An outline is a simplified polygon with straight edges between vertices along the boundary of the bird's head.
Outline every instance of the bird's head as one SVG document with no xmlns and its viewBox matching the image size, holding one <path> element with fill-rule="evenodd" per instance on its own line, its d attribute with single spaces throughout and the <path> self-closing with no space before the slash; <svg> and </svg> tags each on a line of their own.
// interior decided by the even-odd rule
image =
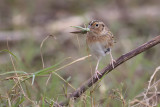
<svg viewBox="0 0 160 107">
<path fill-rule="evenodd" d="M 105 30 L 105 24 L 104 23 L 100 21 L 94 20 L 95 21 L 91 21 L 88 26 L 89 30 L 90 28 L 90 33 L 98 34 L 98 35 L 103 33 Z"/>
</svg>

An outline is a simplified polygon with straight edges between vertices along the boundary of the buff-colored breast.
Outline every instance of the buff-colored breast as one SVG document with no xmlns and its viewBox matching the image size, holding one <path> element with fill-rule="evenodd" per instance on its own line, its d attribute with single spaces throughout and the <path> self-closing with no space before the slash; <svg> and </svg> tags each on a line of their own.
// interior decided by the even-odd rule
<svg viewBox="0 0 160 107">
<path fill-rule="evenodd" d="M 86 40 L 88 45 L 98 42 L 99 42 L 105 45 L 106 48 L 109 48 L 113 46 L 114 42 L 113 34 L 109 31 L 108 30 L 107 34 L 99 36 L 95 36 L 88 34 L 87 36 L 87 40 Z"/>
</svg>

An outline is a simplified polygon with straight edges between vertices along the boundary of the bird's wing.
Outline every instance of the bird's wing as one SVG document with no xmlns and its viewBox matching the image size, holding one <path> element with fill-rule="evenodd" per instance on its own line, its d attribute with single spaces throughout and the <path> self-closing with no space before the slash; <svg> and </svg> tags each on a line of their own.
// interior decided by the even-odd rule
<svg viewBox="0 0 160 107">
<path fill-rule="evenodd" d="M 107 43 L 105 47 L 108 48 L 112 47 L 115 42 L 114 36 L 113 35 L 111 31 L 107 31 L 105 35 L 104 36 L 106 37 L 106 41 Z"/>
</svg>

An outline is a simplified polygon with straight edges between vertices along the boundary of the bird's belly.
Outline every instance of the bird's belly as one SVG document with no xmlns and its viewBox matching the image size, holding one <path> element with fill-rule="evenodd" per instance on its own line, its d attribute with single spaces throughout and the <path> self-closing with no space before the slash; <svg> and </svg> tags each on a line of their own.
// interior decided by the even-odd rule
<svg viewBox="0 0 160 107">
<path fill-rule="evenodd" d="M 93 54 L 97 57 L 105 56 L 104 46 L 98 42 L 90 44 L 88 46 L 92 54 Z"/>
</svg>

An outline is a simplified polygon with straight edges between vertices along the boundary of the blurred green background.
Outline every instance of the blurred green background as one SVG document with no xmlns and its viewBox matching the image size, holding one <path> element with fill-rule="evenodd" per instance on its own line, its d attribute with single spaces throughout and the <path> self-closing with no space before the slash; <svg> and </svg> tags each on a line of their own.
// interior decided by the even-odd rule
<svg viewBox="0 0 160 107">
<path fill-rule="evenodd" d="M 116 43 L 111 51 L 115 60 L 120 56 L 132 50 L 156 36 L 160 35 L 160 1 L 158 0 L 79 0 L 0 0 L 0 50 L 7 49 L 7 40 L 8 40 L 10 51 L 15 54 L 18 60 L 13 59 L 15 65 L 16 71 L 23 71 L 28 73 L 32 73 L 43 69 L 41 59 L 41 53 L 40 46 L 42 41 L 49 35 L 53 35 L 55 37 L 51 37 L 45 41 L 42 50 L 45 67 L 49 67 L 54 65 L 63 60 L 65 61 L 52 70 L 54 70 L 88 54 L 86 47 L 85 35 L 77 35 L 68 33 L 75 30 L 69 26 L 83 26 L 92 20 L 101 20 L 108 26 L 113 33 L 116 39 Z M 73 103 L 74 106 L 79 107 L 85 106 L 90 107 L 92 103 L 91 99 L 93 99 L 95 105 L 107 107 L 119 107 L 122 102 L 118 100 L 110 98 L 113 89 L 120 89 L 127 103 L 140 93 L 144 91 L 148 83 L 149 79 L 156 67 L 160 65 L 160 46 L 158 45 L 133 58 L 120 66 L 103 78 L 101 82 L 96 85 L 101 87 L 96 88 L 92 94 L 90 94 L 91 89 L 86 92 L 86 96 L 82 97 Z M 25 97 L 20 87 L 13 88 L 15 84 L 14 79 L 7 79 L 7 77 L 13 77 L 15 74 L 0 75 L 1 80 L 0 83 L 0 102 L 2 107 L 11 105 L 15 106 L 20 105 L 21 107 L 34 105 L 41 106 L 49 106 L 48 102 L 57 101 L 61 102 L 66 99 L 64 90 L 66 90 L 68 94 L 74 90 L 56 75 L 52 74 L 46 86 L 46 82 L 49 75 L 47 75 L 36 77 L 33 85 L 31 85 L 32 79 L 30 79 L 22 83 L 22 87 L 27 97 Z M 78 88 L 91 77 L 91 72 L 94 73 L 94 69 L 97 61 L 91 57 L 75 63 L 56 72 L 62 77 L 70 83 L 73 87 Z M 15 70 L 11 61 L 9 54 L 5 52 L 0 52 L 0 74 Z M 110 61 L 110 57 L 106 56 L 100 63 L 99 70 L 106 66 Z M 70 57 L 72 57 L 66 60 L 63 59 Z"/>
</svg>

